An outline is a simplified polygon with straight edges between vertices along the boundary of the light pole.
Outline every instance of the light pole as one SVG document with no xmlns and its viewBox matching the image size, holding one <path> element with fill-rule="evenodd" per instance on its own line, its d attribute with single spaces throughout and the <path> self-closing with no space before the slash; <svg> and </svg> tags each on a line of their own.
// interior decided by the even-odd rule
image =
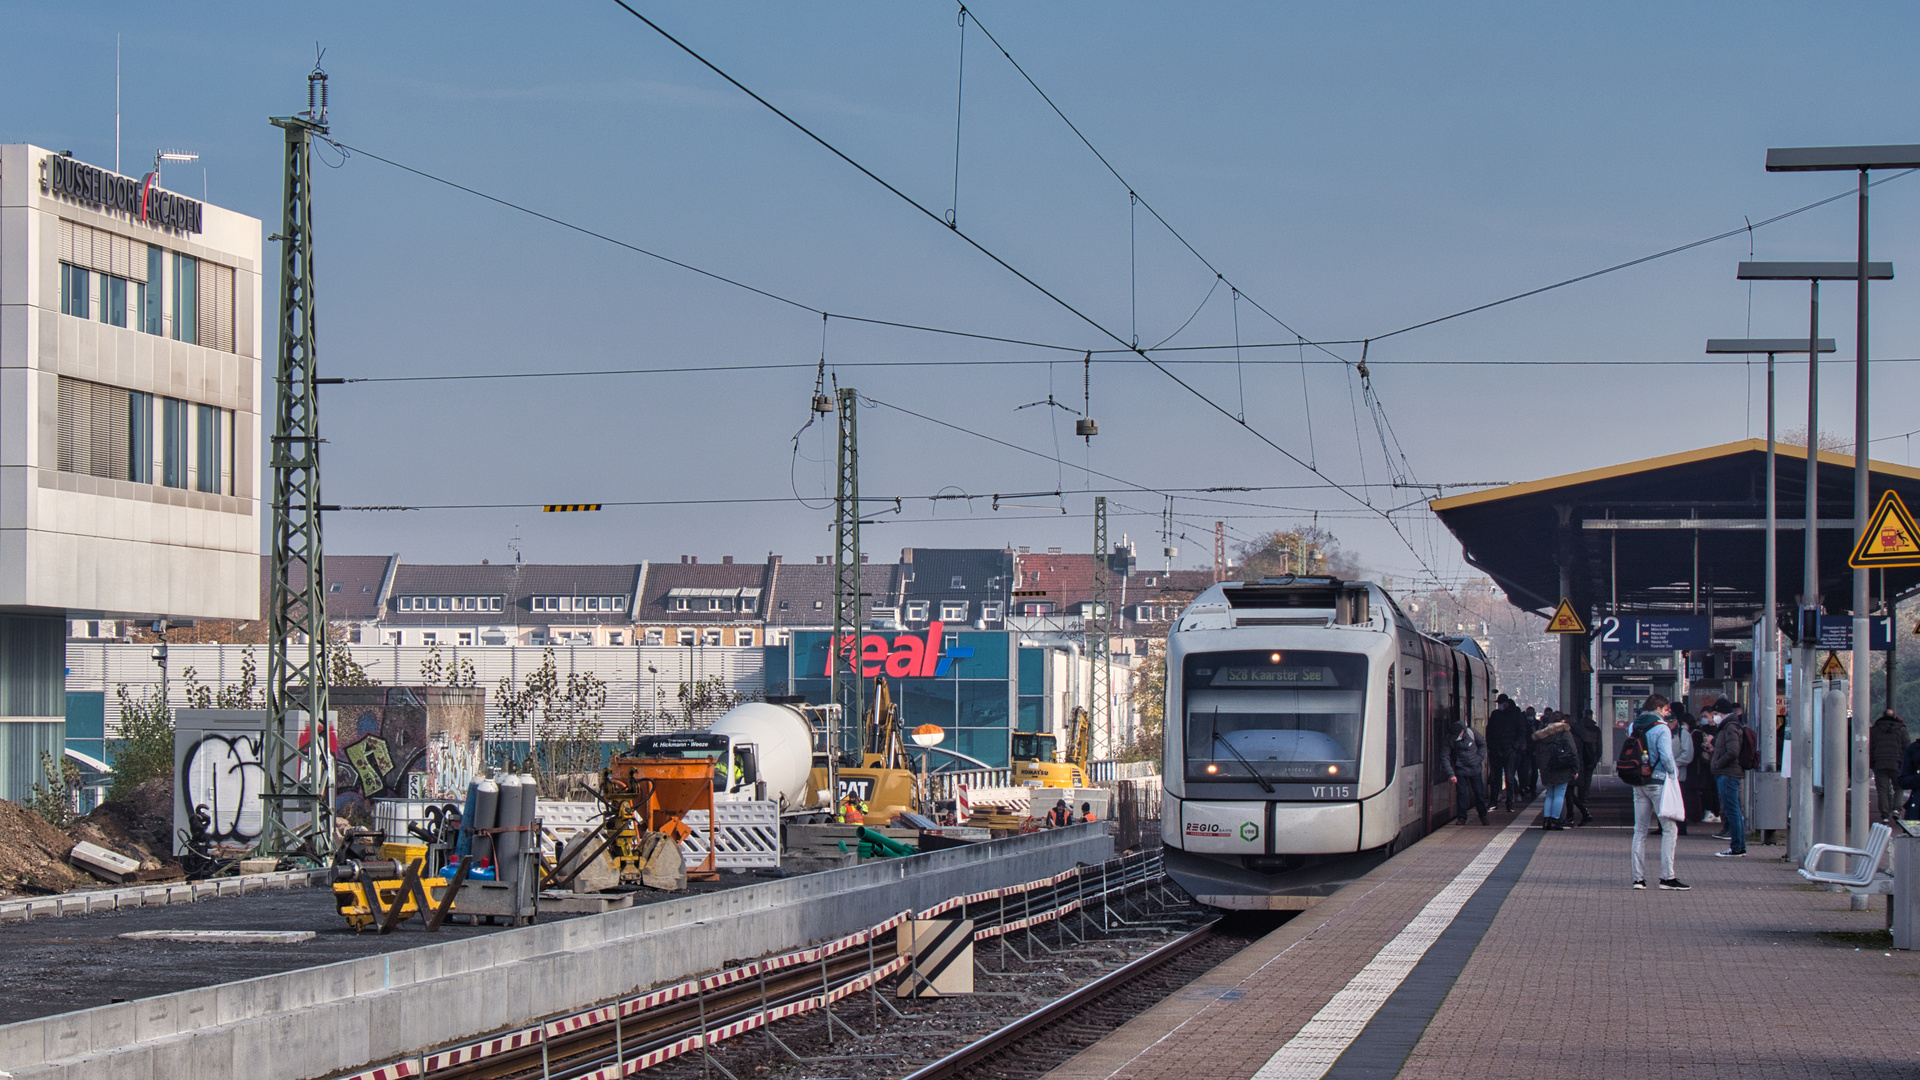
<svg viewBox="0 0 1920 1080">
<path fill-rule="evenodd" d="M 1776 416 L 1776 354 L 1808 353 L 1810 343 L 1801 339 L 1710 339 L 1705 347 L 1708 354 L 1767 354 L 1766 397 L 1766 517 L 1763 600 L 1758 639 L 1765 645 L 1757 651 L 1753 719 L 1760 721 L 1762 767 L 1769 772 L 1777 771 L 1776 753 L 1778 657 L 1777 596 L 1777 505 Z M 1816 343 L 1820 353 L 1834 352 L 1834 339 L 1821 339 Z"/>
<path fill-rule="evenodd" d="M 1864 266 L 1840 262 L 1741 262 L 1736 276 L 1742 280 L 1806 280 L 1810 287 L 1809 332 L 1804 346 L 1809 355 L 1803 589 L 1796 626 L 1795 675 L 1790 702 L 1793 774 L 1791 793 L 1790 856 L 1801 859 L 1812 843 L 1811 674 L 1817 653 L 1820 618 L 1818 479 L 1819 450 L 1818 375 L 1819 281 L 1836 279 L 1891 278 L 1893 273 L 1890 262 Z M 1846 788 L 1845 741 L 1835 739 L 1842 729 L 1829 721 L 1825 738 L 1823 788 L 1827 795 L 1823 809 L 1822 840 L 1841 844 L 1845 831 L 1838 793 Z"/>
<path fill-rule="evenodd" d="M 1877 276 L 1869 269 L 1869 180 L 1871 169 L 1920 169 L 1920 144 L 1865 146 L 1770 148 L 1765 163 L 1768 172 L 1849 171 L 1857 173 L 1856 341 L 1855 450 L 1853 517 L 1856 545 L 1868 529 L 1870 473 L 1869 446 L 1869 280 Z M 1869 830 L 1867 736 L 1871 645 L 1868 617 L 1870 591 L 1868 570 L 1855 568 L 1852 581 L 1853 669 L 1849 804 L 1852 820 L 1852 847 L 1865 845 Z"/>
</svg>

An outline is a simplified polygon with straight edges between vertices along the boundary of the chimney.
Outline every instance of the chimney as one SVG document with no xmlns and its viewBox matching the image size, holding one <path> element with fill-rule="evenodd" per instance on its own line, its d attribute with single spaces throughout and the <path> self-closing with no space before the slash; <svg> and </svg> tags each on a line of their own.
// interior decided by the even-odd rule
<svg viewBox="0 0 1920 1080">
<path fill-rule="evenodd" d="M 827 556 L 816 556 L 816 565 L 828 563 Z"/>
<path fill-rule="evenodd" d="M 914 549 L 909 547 L 902 548 L 900 560 L 902 564 L 910 564 L 914 562 L 913 553 Z"/>
<path fill-rule="evenodd" d="M 1018 548 L 1018 553 L 1023 555 L 1030 554 L 1030 548 L 1027 546 L 1022 546 Z"/>
<path fill-rule="evenodd" d="M 729 555 L 724 555 L 722 558 L 722 565 L 731 565 L 734 561 L 733 556 Z"/>
<path fill-rule="evenodd" d="M 868 563 L 870 557 L 865 553 L 861 553 L 859 557 L 859 561 L 862 565 Z"/>
<path fill-rule="evenodd" d="M 689 556 L 683 554 L 680 558 L 681 565 L 688 564 L 690 560 Z"/>
<path fill-rule="evenodd" d="M 781 564 L 783 561 L 783 556 L 769 552 L 768 562 L 772 564 Z"/>
</svg>

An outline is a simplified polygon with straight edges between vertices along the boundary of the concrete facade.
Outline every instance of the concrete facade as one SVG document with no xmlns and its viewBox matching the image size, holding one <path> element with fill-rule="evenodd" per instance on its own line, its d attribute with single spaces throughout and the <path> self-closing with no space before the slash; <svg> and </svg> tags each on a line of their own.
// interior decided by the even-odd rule
<svg viewBox="0 0 1920 1080">
<path fill-rule="evenodd" d="M 1112 857 L 1112 842 L 1102 825 L 1083 825 L 895 860 L 888 860 L 325 966 L 0 1026 L 0 1068 L 17 1080 L 164 1080 L 176 1077 L 247 1077 L 251 1080 L 305 1080 L 398 1059 L 422 1047 L 523 1025 L 751 957 L 800 948 L 871 926 L 906 909 L 921 910 L 954 895 L 1029 881 Z"/>
<path fill-rule="evenodd" d="M 27 610 L 84 619 L 118 615 L 254 619 L 259 616 L 261 369 L 261 221 L 207 204 L 194 216 L 200 232 L 142 221 L 139 214 L 65 194 L 46 180 L 55 151 L 15 143 L 0 147 L 0 611 Z M 146 480 L 127 474 L 124 445 L 141 429 L 113 431 L 115 461 L 91 471 L 61 466 L 62 380 L 114 392 L 150 395 Z M 85 316 L 67 312 L 68 265 L 84 271 Z M 210 425 L 215 468 L 204 482 L 194 475 L 202 428 Z M 114 185 L 141 182 L 87 170 Z M 171 424 L 178 428 L 177 445 L 164 445 Z M 152 323 L 137 298 L 151 302 Z M 102 312 L 119 310 L 119 326 Z"/>
</svg>

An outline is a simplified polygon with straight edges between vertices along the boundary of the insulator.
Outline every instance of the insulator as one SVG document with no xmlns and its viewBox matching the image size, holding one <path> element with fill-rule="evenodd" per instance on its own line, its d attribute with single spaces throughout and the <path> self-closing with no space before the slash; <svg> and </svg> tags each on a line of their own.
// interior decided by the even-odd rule
<svg viewBox="0 0 1920 1080">
<path fill-rule="evenodd" d="M 1083 417 L 1075 421 L 1075 435 L 1081 437 L 1090 437 L 1098 434 L 1097 420 L 1090 417 Z"/>
<path fill-rule="evenodd" d="M 834 410 L 834 403 L 832 397 L 823 392 L 814 394 L 812 401 L 812 411 L 818 414 L 831 414 Z"/>
</svg>

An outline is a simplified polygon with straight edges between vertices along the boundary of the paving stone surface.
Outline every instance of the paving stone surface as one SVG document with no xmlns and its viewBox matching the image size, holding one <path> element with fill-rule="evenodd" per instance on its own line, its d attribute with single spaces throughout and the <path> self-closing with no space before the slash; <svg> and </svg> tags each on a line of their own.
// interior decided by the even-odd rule
<svg viewBox="0 0 1920 1080">
<path fill-rule="evenodd" d="M 1677 1076 L 1681 1077 L 1920 1077 L 1920 953 L 1893 952 L 1884 936 L 1884 900 L 1865 912 L 1850 911 L 1849 896 L 1807 887 L 1780 857 L 1785 849 L 1752 843 L 1746 859 L 1716 859 L 1711 826 L 1694 825 L 1680 843 L 1678 873 L 1695 888 L 1687 893 L 1629 889 L 1626 788 L 1604 778 L 1593 791 L 1594 825 L 1546 835 L 1397 1075 L 1408 1078 Z M 1250 1078 L 1458 873 L 1513 815 L 1496 813 L 1493 828 L 1450 826 L 1351 885 L 1050 1074 L 1052 1080 L 1200 1077 L 1223 1080 Z"/>
</svg>

